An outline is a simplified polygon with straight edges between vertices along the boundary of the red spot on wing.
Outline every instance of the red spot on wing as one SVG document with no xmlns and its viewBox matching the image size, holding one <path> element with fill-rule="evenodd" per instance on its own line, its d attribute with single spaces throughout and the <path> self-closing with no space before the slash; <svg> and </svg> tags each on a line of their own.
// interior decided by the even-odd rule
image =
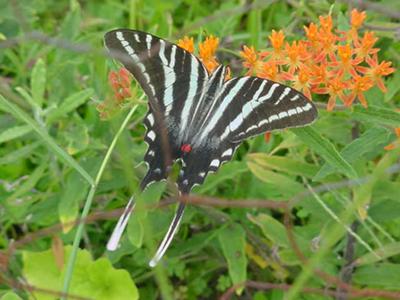
<svg viewBox="0 0 400 300">
<path fill-rule="evenodd" d="M 187 153 L 191 152 L 192 148 L 190 144 L 183 144 L 181 147 L 181 151 L 185 153 Z"/>
</svg>

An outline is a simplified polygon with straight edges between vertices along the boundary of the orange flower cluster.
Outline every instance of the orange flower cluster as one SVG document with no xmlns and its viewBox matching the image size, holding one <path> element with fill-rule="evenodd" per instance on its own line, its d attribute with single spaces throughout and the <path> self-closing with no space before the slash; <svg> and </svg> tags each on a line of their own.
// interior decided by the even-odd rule
<svg viewBox="0 0 400 300">
<path fill-rule="evenodd" d="M 113 99 L 117 101 L 109 100 L 105 100 L 96 107 L 100 114 L 100 119 L 106 119 L 110 117 L 112 113 L 118 109 L 122 104 L 123 106 L 124 101 L 132 96 L 131 89 L 131 83 L 132 79 L 130 74 L 128 70 L 124 68 L 120 68 L 119 72 L 110 71 L 108 78 L 109 83 L 114 93 Z"/>
<path fill-rule="evenodd" d="M 373 32 L 365 32 L 361 37 L 358 32 L 366 17 L 366 13 L 354 9 L 351 13 L 350 23 L 351 27 L 347 32 L 334 31 L 333 22 L 331 16 L 320 16 L 318 25 L 313 23 L 304 27 L 306 39 L 289 43 L 285 41 L 285 36 L 282 30 L 278 31 L 273 30 L 270 37 L 271 49 L 259 52 L 252 47 L 244 47 L 240 54 L 244 60 L 243 65 L 248 71 L 247 75 L 253 75 L 290 85 L 302 92 L 311 100 L 313 94 L 325 94 L 329 95 L 327 110 L 332 111 L 338 98 L 347 106 L 350 106 L 357 97 L 363 106 L 367 108 L 367 102 L 364 93 L 375 85 L 379 87 L 383 93 L 387 91 L 382 78 L 396 71 L 389 62 L 383 61 L 379 63 L 377 53 L 379 49 L 374 47 L 377 40 Z"/>
<path fill-rule="evenodd" d="M 212 72 L 219 64 L 216 58 L 215 54 L 219 44 L 219 39 L 210 35 L 202 42 L 198 46 L 199 51 L 198 56 L 205 66 L 209 72 Z M 191 53 L 194 53 L 194 45 L 193 38 L 185 37 L 179 40 L 178 41 L 177 45 Z"/>
</svg>

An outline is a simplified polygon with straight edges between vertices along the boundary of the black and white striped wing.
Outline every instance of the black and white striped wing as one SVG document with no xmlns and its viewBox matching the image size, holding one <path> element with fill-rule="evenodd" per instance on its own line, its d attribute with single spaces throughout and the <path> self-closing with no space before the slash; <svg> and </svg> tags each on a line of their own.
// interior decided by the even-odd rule
<svg viewBox="0 0 400 300">
<path fill-rule="evenodd" d="M 198 58 L 176 45 L 147 33 L 128 29 L 118 29 L 106 33 L 104 40 L 107 48 L 111 56 L 121 62 L 135 77 L 148 97 L 149 103 L 149 112 L 144 122 L 147 128 L 145 141 L 150 145 L 144 159 L 149 165 L 149 170 L 142 185 L 146 186 L 149 182 L 160 180 L 166 177 L 166 172 L 172 161 L 176 159 L 180 147 L 177 143 L 176 136 L 172 136 L 172 131 L 187 126 L 186 119 L 182 118 L 181 114 L 185 107 L 189 107 L 200 100 L 201 93 L 208 79 L 208 72 Z"/>
<path fill-rule="evenodd" d="M 304 126 L 309 124 L 316 120 L 318 113 L 314 104 L 301 93 L 290 87 L 272 81 L 254 77 L 243 77 L 230 80 L 225 85 L 226 89 L 216 101 L 221 103 L 219 108 L 230 107 L 226 110 L 218 109 L 214 115 L 221 116 L 213 133 L 219 135 L 223 141 L 240 142 L 252 136 L 279 129 Z M 229 92 L 233 88 L 237 90 L 233 98 L 228 96 Z"/>
<path fill-rule="evenodd" d="M 197 129 L 197 133 L 193 140 L 195 144 L 193 155 L 184 158 L 185 165 L 179 178 L 178 183 L 181 189 L 188 189 L 197 184 L 201 184 L 210 171 L 214 172 L 225 162 L 230 160 L 239 144 L 247 138 L 273 130 L 303 126 L 312 123 L 317 117 L 317 110 L 314 104 L 301 93 L 290 87 L 271 81 L 255 77 L 238 77 L 225 82 L 214 101 L 212 109 L 201 127 Z"/>
</svg>

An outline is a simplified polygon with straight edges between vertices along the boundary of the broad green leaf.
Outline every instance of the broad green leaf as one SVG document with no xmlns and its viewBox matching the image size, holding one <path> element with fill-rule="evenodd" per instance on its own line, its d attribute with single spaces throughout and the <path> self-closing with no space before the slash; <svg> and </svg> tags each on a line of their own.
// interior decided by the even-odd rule
<svg viewBox="0 0 400 300">
<path fill-rule="evenodd" d="M 365 122 L 381 124 L 396 127 L 400 127 L 400 114 L 393 109 L 389 109 L 375 106 L 369 106 L 367 109 L 359 105 L 355 105 L 352 114 L 351 112 L 351 117 L 357 120 Z"/>
<path fill-rule="evenodd" d="M 249 161 L 247 164 L 252 173 L 258 178 L 262 181 L 268 183 L 276 185 L 277 189 L 281 192 L 283 196 L 290 197 L 295 195 L 299 193 L 303 190 L 303 186 L 299 183 L 287 176 L 276 172 L 271 171 L 266 168 L 255 163 Z"/>
<path fill-rule="evenodd" d="M 382 127 L 373 127 L 364 132 L 361 136 L 344 147 L 340 154 L 347 162 L 351 163 L 362 157 L 366 154 L 373 151 L 378 147 L 381 149 L 383 144 L 389 143 L 390 139 L 391 132 L 387 129 Z M 335 171 L 335 167 L 329 164 L 324 164 L 321 168 L 317 174 L 314 179 L 319 180 L 332 173 Z"/>
<path fill-rule="evenodd" d="M 32 128 L 30 126 L 26 125 L 21 125 L 23 126 L 15 126 L 7 129 L 0 133 L 0 143 L 2 143 L 15 139 L 24 135 L 32 131 Z"/>
<path fill-rule="evenodd" d="M 18 296 L 18 295 L 13 292 L 9 291 L 10 292 L 6 292 L 0 299 L 1 300 L 21 300 L 23 299 Z"/>
<path fill-rule="evenodd" d="M 384 259 L 400 254 L 400 242 L 394 242 L 384 245 L 382 247 L 374 250 L 375 253 L 368 253 L 360 257 L 355 260 L 355 264 L 358 266 L 366 265 L 370 264 L 375 263 Z"/>
<path fill-rule="evenodd" d="M 399 72 L 395 72 L 391 78 L 387 80 L 386 79 L 387 85 L 387 93 L 384 94 L 384 102 L 388 102 L 388 101 L 392 100 L 392 99 L 400 89 L 400 76 Z"/>
<path fill-rule="evenodd" d="M 237 224 L 230 224 L 220 231 L 218 236 L 222 251 L 228 264 L 228 268 L 229 274 L 233 284 L 245 283 L 247 276 L 247 259 L 245 254 L 245 250 L 246 242 L 245 232 L 241 226 Z M 235 290 L 238 295 L 243 291 L 243 287 L 241 287 Z"/>
<path fill-rule="evenodd" d="M 286 172 L 293 175 L 301 175 L 309 177 L 313 177 L 317 172 L 319 168 L 314 165 L 297 160 L 282 156 L 274 156 L 263 153 L 252 153 L 247 155 L 247 158 L 260 166 L 269 168 L 274 170 Z"/>
<path fill-rule="evenodd" d="M 110 262 L 105 258 L 101 258 L 97 260 L 93 261 L 89 252 L 85 250 L 78 250 L 75 267 L 69 292 L 72 295 L 94 299 L 104 300 L 109 299 L 113 300 L 122 299 L 132 299 L 134 300 L 139 298 L 138 291 L 128 272 L 124 270 L 120 270 L 114 269 Z M 42 252 L 34 252 L 22 251 L 23 270 L 23 274 L 28 283 L 38 288 L 45 289 L 50 289 L 56 292 L 61 290 L 62 282 L 65 270 L 65 264 L 60 270 L 57 266 L 53 250 L 47 250 Z M 53 300 L 58 299 L 58 296 L 38 291 L 33 291 L 36 300 Z M 71 252 L 71 246 L 64 247 L 65 256 L 64 261 L 67 261 Z"/>
<path fill-rule="evenodd" d="M 41 108 L 43 104 L 45 90 L 46 82 L 46 66 L 44 62 L 40 57 L 33 68 L 31 76 L 31 91 L 32 97 L 37 106 Z"/>
<path fill-rule="evenodd" d="M 384 263 L 379 264 L 373 264 L 361 267 L 356 269 L 353 275 L 352 280 L 355 284 L 363 285 L 367 285 L 371 287 L 387 288 L 388 289 L 400 290 L 400 264 Z"/>
<path fill-rule="evenodd" d="M 311 148 L 320 155 L 329 164 L 335 168 L 339 171 L 351 178 L 356 178 L 357 174 L 350 164 L 340 155 L 334 146 L 331 142 L 320 135 L 316 130 L 309 126 L 310 127 L 296 128 L 290 129 Z"/>
<path fill-rule="evenodd" d="M 87 195 L 88 190 L 89 186 L 87 182 L 83 180 L 81 176 L 75 170 L 68 175 L 64 189 L 64 191 L 59 203 L 58 208 L 58 212 L 64 234 L 74 227 L 73 223 L 76 219 L 79 213 L 80 203 L 84 200 Z"/>
<path fill-rule="evenodd" d="M 51 123 L 63 116 L 74 110 L 81 105 L 86 102 L 89 98 L 93 96 L 95 90 L 91 89 L 85 89 L 87 90 L 80 91 L 71 95 L 61 102 L 61 106 L 56 109 L 49 112 L 47 116 L 47 120 L 50 124 Z"/>
<path fill-rule="evenodd" d="M 145 223 L 145 218 L 147 218 L 148 210 L 148 206 L 157 204 L 161 196 L 164 191 L 166 186 L 165 182 L 155 182 L 151 184 L 137 197 L 136 202 L 135 212 L 132 216 L 128 224 L 127 228 L 129 241 L 135 246 L 139 248 L 143 243 Z"/>
<path fill-rule="evenodd" d="M 57 156 L 67 164 L 78 171 L 89 183 L 93 183 L 93 180 L 89 174 L 69 155 L 59 146 L 55 142 L 51 136 L 42 128 L 28 115 L 17 106 L 8 101 L 0 94 L 0 103 L 4 104 L 9 112 L 15 117 L 21 120 L 29 125 L 41 138 L 53 151 Z"/>
</svg>

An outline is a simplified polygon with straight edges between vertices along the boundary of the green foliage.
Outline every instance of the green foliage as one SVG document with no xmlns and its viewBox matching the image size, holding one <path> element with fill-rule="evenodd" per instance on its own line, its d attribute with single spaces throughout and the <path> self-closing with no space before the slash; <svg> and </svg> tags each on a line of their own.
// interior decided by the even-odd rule
<svg viewBox="0 0 400 300">
<path fill-rule="evenodd" d="M 124 270 L 118 270 L 113 267 L 107 258 L 100 258 L 94 261 L 88 251 L 79 249 L 76 261 L 76 266 L 70 288 L 70 293 L 77 296 L 98 299 L 139 299 L 138 291 L 128 272 Z M 71 251 L 71 247 L 65 247 L 55 254 L 51 249 L 40 252 L 23 251 L 22 258 L 24 266 L 23 273 L 28 283 L 42 289 L 50 289 L 54 291 L 60 290 L 65 274 L 65 268 L 58 266 L 56 262 L 59 258 L 54 255 L 63 255 L 67 262 Z M 57 299 L 57 296 L 51 295 L 39 291 L 34 293 L 35 299 L 44 300 Z"/>
<path fill-rule="evenodd" d="M 270 47 L 268 36 L 272 30 L 283 30 L 288 40 L 297 40 L 304 36 L 302 27 L 329 13 L 342 31 L 349 28 L 350 7 L 345 3 L 330 1 L 203 1 L 185 0 L 163 1 L 52 1 L 36 0 L 32 1 L 0 1 L 0 240 L 1 273 L 0 299 L 56 299 L 63 290 L 73 295 L 100 299 L 216 299 L 236 283 L 236 294 L 230 299 L 334 299 L 323 292 L 336 290 L 335 284 L 313 271 L 318 270 L 339 278 L 347 261 L 343 258 L 350 234 L 355 239 L 351 285 L 356 289 L 373 289 L 388 292 L 400 290 L 399 139 L 393 129 L 400 127 L 400 77 L 397 71 L 383 81 L 388 91 L 384 95 L 377 87 L 365 93 L 369 108 L 358 105 L 328 113 L 323 106 L 327 99 L 316 94 L 314 100 L 319 104 L 319 119 L 310 127 L 274 132 L 267 143 L 263 137 L 251 138 L 238 148 L 233 160 L 208 177 L 204 184 L 194 189 L 194 195 L 228 199 L 235 207 L 221 207 L 188 205 L 179 231 L 165 257 L 156 269 L 148 268 L 148 262 L 167 229 L 175 208 L 159 199 L 173 198 L 176 192 L 173 182 L 181 167 L 177 163 L 168 182 L 154 183 L 141 195 L 138 186 L 147 170 L 142 162 L 145 151 L 143 120 L 147 110 L 147 100 L 133 80 L 131 92 L 133 96 L 122 104 L 117 104 L 107 78 L 109 71 L 120 68 L 104 52 L 102 38 L 105 32 L 117 27 L 128 27 L 151 32 L 174 42 L 186 33 L 198 41 L 211 34 L 221 39 L 217 60 L 230 65 L 233 76 L 243 75 L 239 53 L 242 45 L 254 46 L 260 50 Z M 384 9 L 368 9 L 366 22 L 369 28 L 384 28 L 376 31 L 379 58 L 399 66 L 400 43 L 395 30 L 397 19 L 385 15 L 385 11 L 400 9 L 400 4 L 393 0 L 373 3 Z M 118 216 L 113 210 L 124 206 L 133 193 L 137 205 L 119 248 L 114 252 L 106 252 L 105 245 Z M 292 230 L 289 237 L 282 209 L 268 209 L 260 206 L 242 207 L 244 202 L 256 199 L 290 207 Z M 99 112 L 104 100 L 115 104 L 115 113 L 108 120 L 101 120 Z M 241 285 L 248 281 L 275 284 L 277 288 L 262 291 Z M 57 294 L 16 285 L 21 277 L 36 288 L 50 289 Z M 293 246 L 293 240 L 309 263 L 305 265 Z M 320 295 L 303 292 L 305 287 L 320 290 Z M 278 288 L 279 284 L 291 286 L 290 291 Z M 373 294 L 368 299 L 378 299 L 379 293 Z"/>
</svg>

